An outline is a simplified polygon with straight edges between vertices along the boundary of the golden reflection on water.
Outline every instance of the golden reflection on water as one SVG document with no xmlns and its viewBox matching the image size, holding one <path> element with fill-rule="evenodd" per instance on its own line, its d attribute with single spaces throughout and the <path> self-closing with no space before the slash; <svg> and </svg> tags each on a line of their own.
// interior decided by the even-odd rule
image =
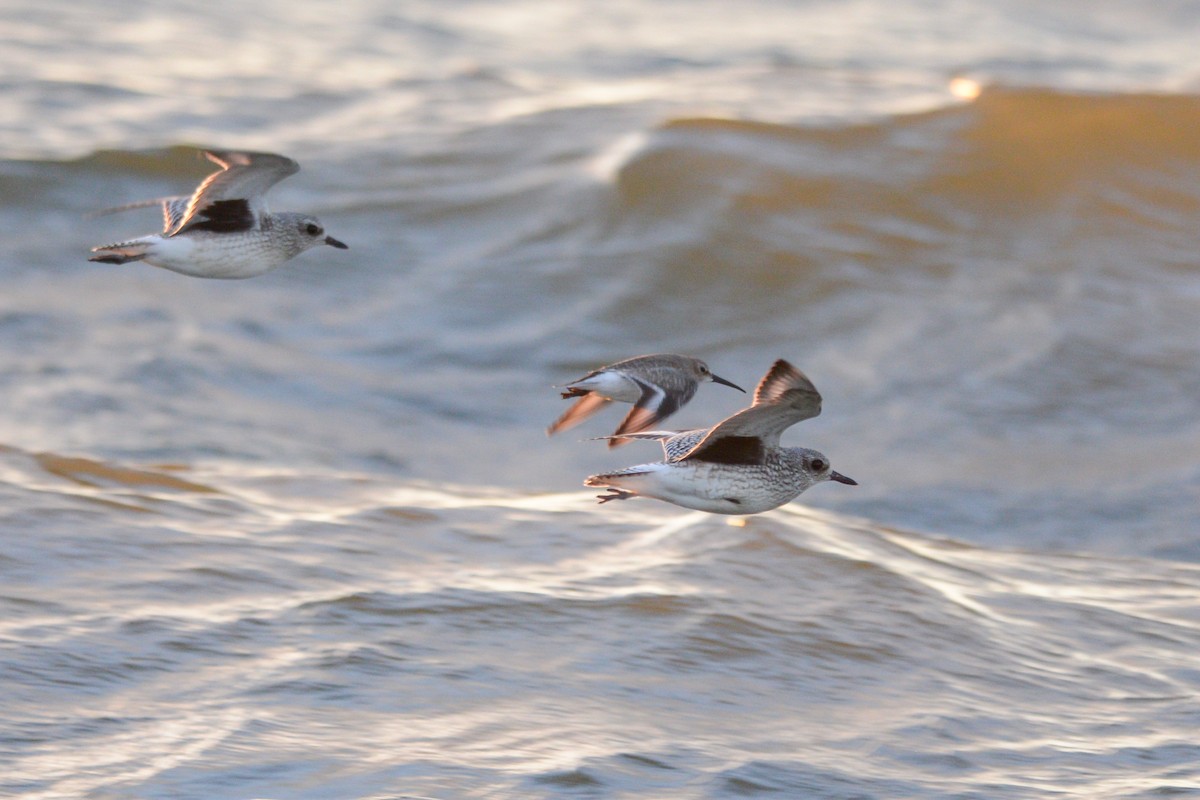
<svg viewBox="0 0 1200 800">
<path fill-rule="evenodd" d="M 952 95 L 959 99 L 968 101 L 977 99 L 982 92 L 982 85 L 977 81 L 973 79 L 959 76 L 950 81 L 949 88 Z"/>
<path fill-rule="evenodd" d="M 46 452 L 34 454 L 35 461 L 48 473 L 87 486 L 97 486 L 114 483 L 130 487 L 153 487 L 200 493 L 219 493 L 215 488 L 181 479 L 163 472 L 122 467 L 86 458 L 62 456 Z"/>
</svg>

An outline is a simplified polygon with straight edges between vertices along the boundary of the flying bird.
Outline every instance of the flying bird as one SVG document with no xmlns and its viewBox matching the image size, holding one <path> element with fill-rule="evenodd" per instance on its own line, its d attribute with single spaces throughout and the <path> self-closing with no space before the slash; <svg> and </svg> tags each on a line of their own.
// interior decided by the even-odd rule
<svg viewBox="0 0 1200 800">
<path fill-rule="evenodd" d="M 656 354 L 635 357 L 604 366 L 564 386 L 563 399 L 579 399 L 547 429 L 548 435 L 574 427 L 613 401 L 632 403 L 633 407 L 609 440 L 609 448 L 622 444 L 624 435 L 642 431 L 657 425 L 690 401 L 701 383 L 714 382 L 745 391 L 735 384 L 714 374 L 704 362 L 696 358 L 672 354 Z"/>
<path fill-rule="evenodd" d="M 243 279 L 265 274 L 308 249 L 321 245 L 347 250 L 349 246 L 327 234 L 317 217 L 295 212 L 270 213 L 263 198 L 271 187 L 300 169 L 293 159 L 274 154 L 237 151 L 204 151 L 204 155 L 222 168 L 205 179 L 191 196 L 180 196 L 137 202 L 96 212 L 100 215 L 141 207 L 161 206 L 164 220 L 163 232 L 93 248 L 90 261 L 117 264 L 140 261 L 194 277 L 224 279 Z"/>
<path fill-rule="evenodd" d="M 679 432 L 665 431 L 641 432 L 629 438 L 659 439 L 664 449 L 664 461 L 639 465 L 588 477 L 584 485 L 607 488 L 610 493 L 598 496 L 601 503 L 641 496 L 656 498 L 688 508 L 723 514 L 754 514 L 784 505 L 818 482 L 833 481 L 856 486 L 857 482 L 833 470 L 827 457 L 812 449 L 780 446 L 781 433 L 793 424 L 817 416 L 821 410 L 821 396 L 810 380 L 789 362 L 778 359 L 757 386 L 752 405 L 710 428 Z"/>
</svg>

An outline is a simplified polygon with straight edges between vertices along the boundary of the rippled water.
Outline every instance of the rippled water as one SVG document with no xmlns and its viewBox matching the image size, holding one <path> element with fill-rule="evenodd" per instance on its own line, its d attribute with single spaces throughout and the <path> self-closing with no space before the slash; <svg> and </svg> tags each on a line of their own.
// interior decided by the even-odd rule
<svg viewBox="0 0 1200 800">
<path fill-rule="evenodd" d="M 0 499 L 0 793 L 26 797 L 313 798 L 688 797 L 973 798 L 1190 796 L 1200 794 L 1197 682 L 1200 486 L 1200 290 L 1196 222 L 1200 215 L 1200 66 L 1191 4 L 931 4 L 678 4 L 363 3 L 324 5 L 4 5 L 0 38 L 0 275 Z M 652 351 L 689 352 L 745 387 L 781 356 L 804 368 L 825 395 L 824 415 L 787 432 L 787 443 L 817 447 L 861 486 L 819 485 L 785 509 L 735 522 L 646 500 L 596 507 L 583 476 L 657 456 L 652 444 L 609 450 L 580 439 L 612 431 L 614 415 L 549 440 L 542 431 L 563 409 L 552 386 L 614 359 Z M 156 213 L 82 219 L 98 206 L 186 191 L 208 171 L 195 146 L 271 149 L 298 158 L 304 170 L 273 191 L 275 208 L 313 211 L 352 250 L 307 253 L 273 274 L 245 282 L 198 281 L 146 267 L 87 264 L 89 246 L 155 229 Z M 740 394 L 709 389 L 671 422 L 707 425 L 739 408 Z"/>
</svg>

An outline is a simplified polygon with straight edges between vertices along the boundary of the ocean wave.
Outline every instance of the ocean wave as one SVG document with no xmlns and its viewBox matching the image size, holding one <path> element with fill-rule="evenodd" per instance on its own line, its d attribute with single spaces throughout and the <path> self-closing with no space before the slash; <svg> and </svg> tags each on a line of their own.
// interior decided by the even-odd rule
<svg viewBox="0 0 1200 800">
<path fill-rule="evenodd" d="M 1129 769 L 1131 738 L 1156 768 L 1138 773 L 1146 786 L 1169 785 L 1194 768 L 1195 747 L 1185 746 L 1193 710 L 1196 568 L 1159 561 L 1060 555 L 985 548 L 794 505 L 732 525 L 725 519 L 639 500 L 621 509 L 598 508 L 585 493 L 541 495 L 402 482 L 381 476 L 195 465 L 187 483 L 241 499 L 241 510 L 223 519 L 100 516 L 77 528 L 36 510 L 51 478 L 76 492 L 55 458 L 48 473 L 14 477 L 20 455 L 9 451 L 5 500 L 10 515 L 24 503 L 24 545 L 8 547 L 5 636 L 23 655 L 3 665 L 23 704 L 82 726 L 104 709 L 104 748 L 119 740 L 206 742 L 220 750 L 220 768 L 259 779 L 283 758 L 355 775 L 373 752 L 454 754 L 475 781 L 614 787 L 629 773 L 655 772 L 669 789 L 705 780 L 718 796 L 737 796 L 756 787 L 791 792 L 936 783 L 953 791 L 1020 796 L 1019 781 L 996 781 L 995 770 L 1015 770 L 1035 753 L 1046 780 L 1079 779 L 1075 741 L 1089 741 L 1088 780 L 1100 787 Z M 86 778 L 45 770 L 44 760 L 65 747 L 63 764 L 99 759 L 102 744 L 85 730 L 16 757 L 7 780 L 45 781 L 84 792 L 131 775 L 115 764 Z M 143 467 L 89 465 L 81 474 L 114 500 L 134 490 L 165 499 L 189 491 Z M 57 602 L 23 610 L 15 604 L 29 579 L 58 586 Z M 876 754 L 871 782 L 857 778 L 864 746 Z M 218 769 L 197 752 L 187 765 L 169 759 L 172 770 Z M 131 755 L 144 781 L 165 779 Z M 136 708 L 112 699 L 136 690 Z"/>
<path fill-rule="evenodd" d="M 804 126 L 719 118 L 676 118 L 642 135 L 639 146 L 613 170 L 623 213 L 639 219 L 723 215 L 726 229 L 758 217 L 812 214 L 841 221 L 841 231 L 868 224 L 856 220 L 896 220 L 896 233 L 920 245 L 922 229 L 959 230 L 966 209 L 1011 222 L 1042 212 L 1057 199 L 1077 202 L 1097 192 L 1179 183 L 1180 171 L 1200 160 L 1200 140 L 1190 134 L 1200 122 L 1200 99 L 1193 95 L 1143 94 L 1074 94 L 1050 90 L 995 87 L 984 90 L 977 99 L 933 111 L 894 116 L 864 124 Z M 1164 196 L 1163 215 L 1196 208 L 1197 193 L 1180 192 L 1179 197 Z"/>
</svg>

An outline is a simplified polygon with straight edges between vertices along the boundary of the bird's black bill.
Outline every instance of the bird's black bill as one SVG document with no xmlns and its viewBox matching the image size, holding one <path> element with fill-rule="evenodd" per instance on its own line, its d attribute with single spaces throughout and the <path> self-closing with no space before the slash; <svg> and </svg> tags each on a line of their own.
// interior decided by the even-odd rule
<svg viewBox="0 0 1200 800">
<path fill-rule="evenodd" d="M 831 471 L 828 479 L 849 485 L 858 485 L 857 481 L 854 480 L 835 471 Z"/>
<path fill-rule="evenodd" d="M 724 385 L 734 388 L 744 393 L 745 393 L 745 390 L 733 383 L 714 374 L 712 374 L 712 381 Z"/>
<path fill-rule="evenodd" d="M 331 237 L 327 236 L 325 239 L 325 244 L 326 244 L 339 249 L 348 249 L 348 245 L 342 242 Z"/>
</svg>

